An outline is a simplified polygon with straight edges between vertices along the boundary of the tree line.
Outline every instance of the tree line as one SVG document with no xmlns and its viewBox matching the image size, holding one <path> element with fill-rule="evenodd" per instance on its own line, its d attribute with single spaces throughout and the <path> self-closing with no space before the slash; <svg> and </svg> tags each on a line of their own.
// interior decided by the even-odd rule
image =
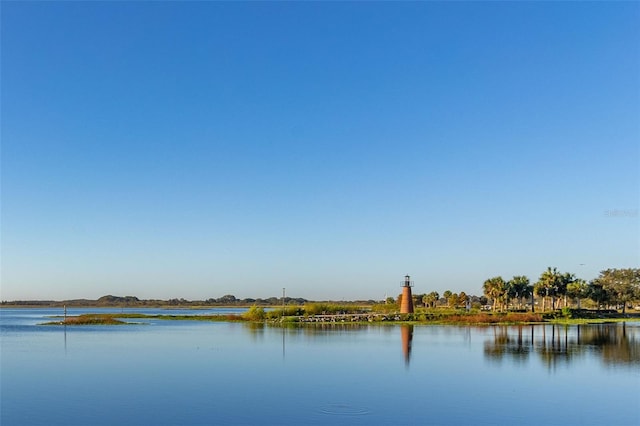
<svg viewBox="0 0 640 426">
<path fill-rule="evenodd" d="M 484 296 L 468 295 L 463 291 L 459 293 L 455 293 L 450 290 L 445 290 L 441 296 L 436 290 L 429 293 L 419 294 L 413 294 L 412 298 L 414 306 L 422 306 L 428 308 L 435 308 L 439 306 L 444 306 L 452 308 L 464 307 L 468 305 L 472 307 L 479 307 L 488 304 L 488 298 Z M 397 299 L 388 296 L 384 304 L 396 306 L 400 306 L 402 298 L 402 294 L 398 294 Z"/>
<path fill-rule="evenodd" d="M 553 310 L 569 306 L 570 301 L 580 309 L 581 299 L 590 299 L 595 303 L 598 309 L 621 306 L 624 314 L 629 303 L 640 299 L 640 269 L 636 268 L 616 269 L 609 269 L 601 271 L 598 277 L 588 282 L 577 277 L 572 273 L 562 273 L 554 267 L 548 267 L 540 276 L 536 282 L 532 284 L 527 276 L 515 276 L 510 280 L 505 280 L 500 276 L 493 277 L 486 280 L 483 285 L 483 291 L 485 296 L 492 301 L 492 309 L 508 309 L 514 300 L 520 308 L 524 302 L 530 299 L 531 311 L 535 310 L 534 296 L 541 298 L 543 312 L 548 306 Z"/>
<path fill-rule="evenodd" d="M 588 282 L 575 276 L 575 274 L 561 272 L 555 267 L 548 267 L 533 284 L 528 277 L 523 275 L 515 276 L 508 281 L 499 276 L 485 280 L 482 287 L 483 296 L 469 295 L 464 292 L 457 293 L 447 290 L 440 295 L 437 291 L 413 295 L 414 306 L 423 306 L 427 308 L 445 307 L 454 308 L 466 307 L 471 308 L 487 308 L 493 310 L 522 309 L 529 308 L 535 313 L 536 297 L 542 302 L 541 310 L 545 311 L 549 308 L 553 310 L 571 306 L 581 309 L 581 300 L 589 299 L 599 308 L 621 307 L 623 314 L 629 304 L 640 299 L 640 269 L 635 268 L 617 269 L 609 269 L 601 271 L 598 277 Z M 384 302 L 388 305 L 400 306 L 403 294 L 399 294 L 397 298 L 389 297 Z"/>
<path fill-rule="evenodd" d="M 623 314 L 631 302 L 640 300 L 640 268 L 608 269 L 600 272 L 599 276 L 589 282 L 576 277 L 574 273 L 563 273 L 554 268 L 548 267 L 540 276 L 535 283 L 531 283 L 528 277 L 521 275 L 505 281 L 500 275 L 485 280 L 482 287 L 484 296 L 468 295 L 464 292 L 457 293 L 447 290 L 441 296 L 437 291 L 413 295 L 414 305 L 433 308 L 444 305 L 453 308 L 490 306 L 492 310 L 521 309 L 528 304 L 535 311 L 535 297 L 542 298 L 542 310 L 568 307 L 570 303 L 580 308 L 581 300 L 588 299 L 594 302 L 598 308 L 621 307 Z M 230 293 L 221 297 L 190 301 L 180 298 L 165 300 L 142 300 L 132 296 L 123 297 L 108 295 L 95 300 L 80 299 L 61 301 L 2 301 L 0 305 L 25 306 L 77 306 L 158 307 L 219 306 L 264 306 L 303 305 L 312 301 L 303 298 L 279 297 L 238 299 Z M 390 308 L 394 305 L 400 305 L 402 294 L 396 299 L 389 296 L 384 303 Z M 371 300 L 339 302 L 363 305 L 376 305 L 379 301 Z"/>
</svg>

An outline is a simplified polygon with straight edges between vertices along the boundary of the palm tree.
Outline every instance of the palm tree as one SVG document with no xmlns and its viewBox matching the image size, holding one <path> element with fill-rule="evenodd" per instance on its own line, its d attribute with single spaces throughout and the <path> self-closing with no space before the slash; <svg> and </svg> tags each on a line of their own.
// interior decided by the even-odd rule
<svg viewBox="0 0 640 426">
<path fill-rule="evenodd" d="M 423 296 L 423 303 L 429 307 L 431 307 L 435 308 L 436 303 L 439 299 L 440 296 L 439 296 L 438 292 L 434 291 L 432 291 L 432 292 Z"/>
<path fill-rule="evenodd" d="M 445 290 L 447 291 L 444 291 L 443 296 L 444 297 L 446 301 L 448 306 L 449 306 L 449 300 L 453 293 L 449 290 Z"/>
<path fill-rule="evenodd" d="M 567 296 L 577 301 L 577 308 L 580 309 L 581 307 L 581 299 L 588 296 L 588 288 L 587 284 L 584 280 L 580 279 L 576 279 L 567 285 Z"/>
<path fill-rule="evenodd" d="M 534 284 L 534 294 L 539 297 L 542 297 L 542 310 L 544 313 L 545 309 L 546 298 L 548 295 L 548 289 L 540 282 L 536 282 L 536 284 Z"/>
<path fill-rule="evenodd" d="M 606 305 L 610 302 L 612 298 L 610 294 L 597 279 L 591 281 L 588 286 L 587 292 L 587 296 L 597 304 L 597 310 L 599 311 L 602 305 Z"/>
<path fill-rule="evenodd" d="M 563 297 L 563 307 L 567 307 L 567 290 L 568 286 L 576 280 L 575 275 L 570 273 L 566 273 L 561 275 L 560 279 L 558 284 L 557 295 Z"/>
<path fill-rule="evenodd" d="M 532 289 L 532 286 L 530 286 L 529 279 L 525 276 L 514 276 L 511 280 L 507 282 L 507 292 L 510 298 L 516 298 L 518 301 L 518 307 L 520 308 L 522 304 L 522 299 L 530 297 Z"/>
<path fill-rule="evenodd" d="M 485 295 L 489 298 L 493 300 L 493 305 L 492 309 L 495 311 L 496 307 L 506 296 L 507 289 L 505 281 L 499 276 L 497 276 L 486 280 L 483 285 L 483 290 Z"/>
<path fill-rule="evenodd" d="M 467 302 L 468 298 L 467 294 L 463 291 L 458 295 L 457 305 L 464 305 L 465 309 L 467 306 Z"/>
<path fill-rule="evenodd" d="M 547 297 L 552 297 L 552 309 L 555 309 L 555 300 L 563 284 L 563 276 L 557 270 L 557 268 L 548 267 L 547 270 L 542 273 L 538 281 L 535 285 L 534 288 L 537 295 L 543 297 L 543 312 L 545 309 L 545 302 Z"/>
</svg>

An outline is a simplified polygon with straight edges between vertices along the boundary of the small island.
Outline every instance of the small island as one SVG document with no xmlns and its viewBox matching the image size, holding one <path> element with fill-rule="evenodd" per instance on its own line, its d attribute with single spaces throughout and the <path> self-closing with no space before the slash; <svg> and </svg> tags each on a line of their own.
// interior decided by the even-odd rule
<svg viewBox="0 0 640 426">
<path fill-rule="evenodd" d="M 117 325 L 140 324 L 140 321 L 128 322 L 127 319 L 143 320 L 147 319 L 193 321 L 253 322 L 279 326 L 299 326 L 319 324 L 434 324 L 473 325 L 557 323 L 596 323 L 640 320 L 640 312 L 630 312 L 623 314 L 615 310 L 564 309 L 542 313 L 512 312 L 477 312 L 458 309 L 418 309 L 412 314 L 403 314 L 398 312 L 389 305 L 364 306 L 312 303 L 301 306 L 289 306 L 285 308 L 266 310 L 262 307 L 252 306 L 241 314 L 189 314 L 185 315 L 130 313 L 92 313 L 65 317 L 61 320 L 48 322 L 43 325 L 81 326 L 86 325 Z"/>
</svg>

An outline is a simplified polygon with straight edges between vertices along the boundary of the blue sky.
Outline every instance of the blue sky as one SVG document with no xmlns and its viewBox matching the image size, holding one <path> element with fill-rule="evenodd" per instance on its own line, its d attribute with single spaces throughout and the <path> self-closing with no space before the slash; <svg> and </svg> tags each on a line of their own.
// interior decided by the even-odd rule
<svg viewBox="0 0 640 426">
<path fill-rule="evenodd" d="M 108 294 L 153 298 L 266 297 L 282 294 L 313 299 L 378 299 L 399 293 L 403 275 L 412 274 L 416 293 L 448 290 L 480 294 L 483 281 L 492 276 L 528 275 L 534 281 L 548 265 L 589 280 L 608 267 L 637 267 L 640 261 L 638 208 L 640 193 L 640 2 L 429 2 L 385 3 L 335 2 L 1 2 L 2 300 L 95 298 Z"/>
</svg>

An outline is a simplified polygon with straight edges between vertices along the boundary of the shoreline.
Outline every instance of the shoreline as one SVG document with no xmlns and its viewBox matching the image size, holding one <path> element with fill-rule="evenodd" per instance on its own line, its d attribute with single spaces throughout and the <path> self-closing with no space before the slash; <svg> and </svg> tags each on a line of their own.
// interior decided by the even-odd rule
<svg viewBox="0 0 640 426">
<path fill-rule="evenodd" d="M 135 325 L 141 323 L 122 321 L 128 319 L 148 319 L 182 321 L 229 322 L 237 322 L 275 326 L 301 327 L 312 326 L 341 325 L 434 325 L 480 326 L 504 325 L 542 325 L 546 324 L 565 325 L 581 325 L 635 322 L 640 322 L 640 314 L 610 315 L 599 317 L 569 318 L 564 317 L 546 318 L 542 315 L 533 315 L 513 313 L 497 314 L 448 314 L 430 317 L 415 318 L 415 314 L 356 314 L 334 315 L 278 316 L 261 319 L 255 319 L 239 314 L 193 315 L 147 314 L 140 313 L 89 313 L 80 315 L 68 316 L 63 320 L 47 322 L 39 325 L 67 325 L 71 326 L 94 325 Z M 49 317 L 55 319 L 65 318 L 61 315 Z"/>
</svg>

